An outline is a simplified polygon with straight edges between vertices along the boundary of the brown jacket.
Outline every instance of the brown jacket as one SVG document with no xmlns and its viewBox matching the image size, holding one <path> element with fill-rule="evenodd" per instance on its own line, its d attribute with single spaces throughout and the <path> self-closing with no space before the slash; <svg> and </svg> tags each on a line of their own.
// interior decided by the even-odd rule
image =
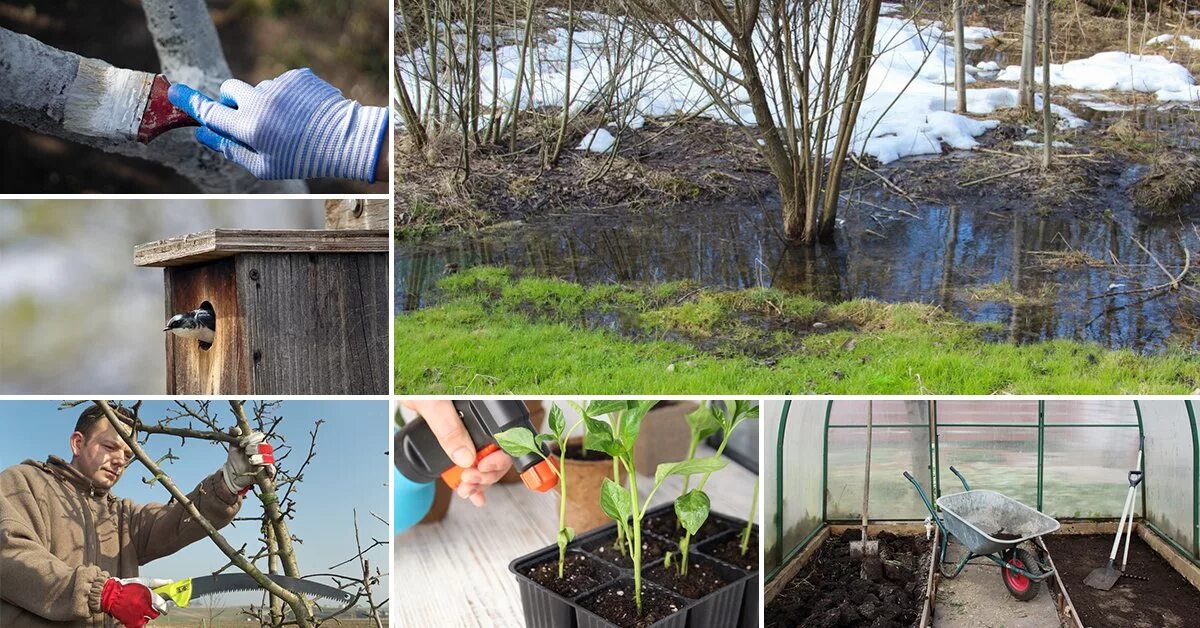
<svg viewBox="0 0 1200 628">
<path fill-rule="evenodd" d="M 51 456 L 45 463 L 29 460 L 0 472 L 0 625 L 6 628 L 112 626 L 116 623 L 98 610 L 101 590 L 108 577 L 136 578 L 139 566 L 173 553 L 206 536 L 202 528 L 179 503 L 138 505 L 92 486 L 88 479 L 60 458 Z M 240 509 L 241 498 L 228 490 L 218 471 L 201 482 L 188 497 L 217 529 L 228 524 Z"/>
</svg>

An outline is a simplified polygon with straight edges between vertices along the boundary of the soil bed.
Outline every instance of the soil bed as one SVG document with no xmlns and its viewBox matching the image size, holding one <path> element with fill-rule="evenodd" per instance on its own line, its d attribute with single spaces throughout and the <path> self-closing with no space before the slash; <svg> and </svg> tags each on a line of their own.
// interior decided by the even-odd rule
<svg viewBox="0 0 1200 628">
<path fill-rule="evenodd" d="M 741 553 L 741 533 L 739 532 L 713 544 L 702 549 L 706 555 L 710 555 L 738 568 L 750 571 L 758 570 L 758 535 L 755 531 L 751 533 L 745 554 Z"/>
<path fill-rule="evenodd" d="M 660 563 L 651 566 L 644 571 L 646 577 L 656 582 L 687 598 L 697 600 L 722 588 L 730 583 L 711 565 L 706 563 L 703 559 L 693 556 L 689 559 L 688 574 L 683 577 L 678 570 L 678 560 L 672 562 L 669 568 Z"/>
<path fill-rule="evenodd" d="M 1054 556 L 1062 580 L 1083 623 L 1090 628 L 1172 628 L 1194 625 L 1196 609 L 1200 608 L 1200 593 L 1135 534 L 1129 552 L 1128 573 L 1149 579 L 1120 578 L 1110 591 L 1100 591 L 1084 585 L 1083 581 L 1091 571 L 1107 564 L 1113 537 L 1109 535 L 1056 535 L 1047 537 L 1046 542 Z"/>
<path fill-rule="evenodd" d="M 642 615 L 637 614 L 632 582 L 624 582 L 616 586 L 605 590 L 581 603 L 584 608 L 623 628 L 642 628 L 679 611 L 682 607 L 680 601 L 643 585 L 642 598 Z"/>
<path fill-rule="evenodd" d="M 632 568 L 632 560 L 614 547 L 615 536 L 606 536 L 585 546 L 586 550 L 603 559 L 620 567 L 627 568 Z M 665 542 L 654 537 L 642 534 L 642 564 L 645 565 L 660 558 L 672 548 Z"/>
<path fill-rule="evenodd" d="M 667 510 L 643 521 L 643 530 L 647 530 L 665 538 L 674 539 L 680 538 L 685 532 L 682 526 L 677 526 L 677 520 L 673 510 Z M 692 538 L 691 542 L 692 546 L 727 530 L 728 526 L 723 522 L 709 517 Z"/>
<path fill-rule="evenodd" d="M 530 566 L 524 573 L 534 581 L 562 596 L 570 598 L 594 589 L 612 578 L 614 572 L 602 563 L 597 562 L 582 554 L 569 553 L 566 557 L 562 579 L 558 578 L 558 557 Z"/>
<path fill-rule="evenodd" d="M 831 536 L 811 559 L 766 608 L 766 627 L 804 626 L 808 628 L 856 627 L 889 628 L 906 628 L 918 622 L 925 593 L 925 569 L 928 564 L 930 548 L 929 543 L 916 537 L 903 537 L 884 532 L 878 536 L 885 574 L 879 583 L 860 578 L 861 559 L 852 559 L 849 552 L 850 541 L 861 539 L 859 532 L 848 532 L 838 536 Z"/>
</svg>

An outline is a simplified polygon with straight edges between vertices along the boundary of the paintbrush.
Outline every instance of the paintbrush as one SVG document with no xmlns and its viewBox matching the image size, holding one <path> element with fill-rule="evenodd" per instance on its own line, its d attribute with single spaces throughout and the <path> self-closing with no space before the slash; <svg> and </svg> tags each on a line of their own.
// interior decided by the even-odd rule
<svg viewBox="0 0 1200 628">
<path fill-rule="evenodd" d="M 166 94 L 171 84 L 164 75 L 119 68 L 95 59 L 81 58 L 75 78 L 66 90 L 63 125 L 66 130 L 88 136 L 137 141 L 146 144 L 166 131 L 184 126 L 197 126 L 198 122 L 170 103 Z"/>
</svg>

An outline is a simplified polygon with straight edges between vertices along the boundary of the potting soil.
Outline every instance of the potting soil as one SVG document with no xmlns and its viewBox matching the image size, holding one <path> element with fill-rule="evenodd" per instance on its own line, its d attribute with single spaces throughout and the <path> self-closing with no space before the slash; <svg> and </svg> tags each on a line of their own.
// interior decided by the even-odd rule
<svg viewBox="0 0 1200 628">
<path fill-rule="evenodd" d="M 585 549 L 593 554 L 602 558 L 607 561 L 624 568 L 632 568 L 632 559 L 615 547 L 615 534 L 606 536 L 587 545 Z M 643 533 L 642 538 L 642 564 L 646 565 L 660 558 L 668 551 L 674 549 L 665 542 Z"/>
<path fill-rule="evenodd" d="M 812 558 L 767 606 L 765 613 L 767 627 L 844 628 L 856 627 L 885 628 L 907 628 L 918 623 L 925 594 L 926 576 L 930 555 L 930 543 L 922 538 L 898 536 L 885 532 L 878 535 L 884 574 L 878 582 L 860 578 L 862 560 L 850 557 L 849 544 L 862 538 L 858 531 L 849 531 L 837 536 L 832 536 L 820 547 Z"/>
<path fill-rule="evenodd" d="M 715 557 L 727 563 L 748 571 L 758 570 L 758 536 L 756 532 L 751 533 L 745 554 L 741 550 L 741 533 L 739 532 L 704 548 L 704 553 Z"/>
<path fill-rule="evenodd" d="M 1197 625 L 1197 611 L 1200 607 L 1200 592 L 1135 534 L 1132 538 L 1127 567 L 1127 572 L 1148 580 L 1121 577 L 1109 592 L 1097 590 L 1085 585 L 1084 580 L 1091 571 L 1106 565 L 1113 541 L 1113 535 L 1054 535 L 1045 538 L 1061 578 L 1084 625 L 1090 628 L 1178 628 Z M 1122 557 L 1119 552 L 1115 566 L 1119 569 Z"/>
<path fill-rule="evenodd" d="M 525 570 L 525 574 L 539 584 L 565 597 L 574 597 L 597 587 L 612 578 L 612 572 L 583 554 L 568 553 L 565 560 L 562 579 L 558 577 L 558 560 L 556 556 L 546 561 L 536 564 Z"/>
<path fill-rule="evenodd" d="M 615 586 L 604 590 L 589 599 L 584 600 L 580 603 L 585 608 L 622 628 L 644 628 L 680 610 L 681 602 L 652 588 L 643 586 L 642 597 L 642 614 L 638 614 L 633 591 L 633 582 L 625 581 Z"/>
<path fill-rule="evenodd" d="M 672 561 L 672 565 L 668 567 L 661 563 L 656 564 L 643 571 L 645 577 L 687 598 L 697 600 L 726 586 L 729 582 L 714 568 L 702 559 L 692 556 L 689 561 L 688 572 L 686 576 L 680 574 L 678 561 Z"/>
</svg>

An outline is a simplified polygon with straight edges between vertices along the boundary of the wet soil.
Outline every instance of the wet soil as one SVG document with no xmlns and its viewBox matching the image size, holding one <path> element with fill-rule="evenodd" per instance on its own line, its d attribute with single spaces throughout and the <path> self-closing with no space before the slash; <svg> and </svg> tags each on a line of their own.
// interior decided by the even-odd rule
<svg viewBox="0 0 1200 628">
<path fill-rule="evenodd" d="M 676 539 L 682 536 L 685 532 L 682 526 L 677 525 L 677 518 L 673 509 L 668 509 L 662 512 L 643 520 L 643 528 L 665 538 Z M 703 541 L 729 529 L 729 525 L 722 521 L 710 516 L 691 539 L 692 547 Z"/>
<path fill-rule="evenodd" d="M 249 3 L 232 0 L 212 0 L 207 3 L 233 75 L 252 84 L 273 77 L 289 69 L 306 66 L 341 89 L 346 96 L 370 105 L 385 105 L 388 100 L 388 4 L 377 0 L 352 2 L 317 8 L 314 1 Z M 40 134 L 6 123 L 0 123 L 0 193 L 196 193 L 191 183 L 166 166 L 109 153 Z M 25 0 L 0 4 L 0 27 L 30 36 L 46 44 L 89 57 L 99 58 L 119 67 L 154 72 L 161 68 L 139 1 L 93 2 L 78 0 Z M 387 193 L 387 181 L 374 184 L 332 180 L 314 180 L 309 183 L 311 192 Z M 265 7 L 259 13 L 252 6 Z"/>
<path fill-rule="evenodd" d="M 758 571 L 758 535 L 755 531 L 751 533 L 745 555 L 741 551 L 741 532 L 732 535 L 703 548 L 703 552 L 741 569 L 748 571 Z"/>
<path fill-rule="evenodd" d="M 928 566 L 930 543 L 916 537 L 901 537 L 885 532 L 878 536 L 884 569 L 883 578 L 877 583 L 860 578 L 862 560 L 850 558 L 849 544 L 861 536 L 856 532 L 848 532 L 838 536 L 831 536 L 807 564 L 765 608 L 766 627 L 804 626 L 809 628 L 858 627 L 885 628 L 907 628 L 918 623 L 925 592 L 925 571 Z"/>
<path fill-rule="evenodd" d="M 627 568 L 633 568 L 632 559 L 614 547 L 616 533 L 593 541 L 583 548 L 597 556 L 620 567 Z M 642 564 L 646 565 L 662 557 L 666 552 L 674 549 L 671 545 L 654 537 L 642 534 Z"/>
<path fill-rule="evenodd" d="M 640 615 L 637 610 L 632 581 L 625 581 L 582 602 L 582 606 L 622 628 L 644 628 L 679 611 L 683 606 L 681 601 L 643 584 L 642 599 L 642 611 Z"/>
<path fill-rule="evenodd" d="M 1179 628 L 1196 625 L 1196 610 L 1200 608 L 1200 591 L 1195 588 L 1137 536 L 1133 537 L 1129 553 L 1128 573 L 1149 579 L 1120 578 L 1110 591 L 1099 591 L 1084 585 L 1083 581 L 1091 571 L 1106 564 L 1113 540 L 1112 535 L 1055 535 L 1044 537 L 1072 601 L 1084 624 L 1090 628 Z"/>
<path fill-rule="evenodd" d="M 595 588 L 612 579 L 615 571 L 582 554 L 568 553 L 564 565 L 563 578 L 558 578 L 558 563 L 557 556 L 549 560 L 534 565 L 525 571 L 526 575 L 539 584 L 565 597 L 572 598 Z"/>
<path fill-rule="evenodd" d="M 689 599 L 696 600 L 715 592 L 725 586 L 730 582 L 710 564 L 706 563 L 704 559 L 693 556 L 689 559 L 688 572 L 686 576 L 681 575 L 678 569 L 677 561 L 673 561 L 671 566 L 667 567 L 660 563 L 652 566 L 644 571 L 644 575 L 651 580 Z"/>
</svg>

